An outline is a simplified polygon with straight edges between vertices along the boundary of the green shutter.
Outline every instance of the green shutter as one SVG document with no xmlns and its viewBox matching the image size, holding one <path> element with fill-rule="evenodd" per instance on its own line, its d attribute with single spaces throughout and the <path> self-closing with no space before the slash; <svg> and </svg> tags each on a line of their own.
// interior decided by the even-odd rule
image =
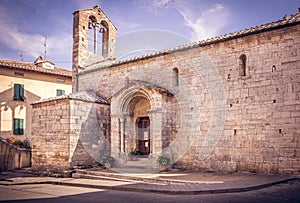
<svg viewBox="0 0 300 203">
<path fill-rule="evenodd" d="M 14 84 L 14 100 L 19 100 L 19 99 L 20 85 L 18 84 Z"/>
<path fill-rule="evenodd" d="M 24 133 L 24 119 L 19 119 L 15 118 L 14 121 L 14 126 L 13 133 L 16 135 L 23 135 Z"/>
<path fill-rule="evenodd" d="M 56 92 L 56 96 L 66 95 L 65 94 L 65 90 L 57 89 Z"/>
<path fill-rule="evenodd" d="M 20 84 L 14 84 L 14 100 L 19 100 L 23 101 L 25 100 L 24 91 L 24 85 Z"/>
<path fill-rule="evenodd" d="M 13 134 L 17 135 L 18 133 L 18 122 L 19 120 L 18 119 L 14 119 L 14 123 Z"/>
<path fill-rule="evenodd" d="M 19 119 L 19 125 L 20 123 L 19 128 L 19 134 L 22 135 L 24 134 L 24 119 Z"/>
<path fill-rule="evenodd" d="M 21 84 L 19 88 L 19 90 L 20 100 L 23 101 L 25 100 L 24 91 L 24 85 Z"/>
</svg>

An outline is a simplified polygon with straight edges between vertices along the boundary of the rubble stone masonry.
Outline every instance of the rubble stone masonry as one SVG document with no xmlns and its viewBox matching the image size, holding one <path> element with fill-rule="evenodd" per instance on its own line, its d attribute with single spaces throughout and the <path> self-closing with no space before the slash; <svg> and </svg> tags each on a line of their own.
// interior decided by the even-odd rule
<svg viewBox="0 0 300 203">
<path fill-rule="evenodd" d="M 76 165 L 90 165 L 95 164 L 100 161 L 100 157 L 96 160 L 93 155 L 95 148 L 98 154 L 99 152 L 99 147 L 97 142 L 93 147 L 84 145 L 90 139 L 101 141 L 101 146 L 106 141 L 104 137 L 109 135 L 109 126 L 105 121 L 109 121 L 109 107 L 106 105 L 90 102 L 66 98 L 63 99 L 45 101 L 40 103 L 33 104 L 33 116 L 32 120 L 33 124 L 32 139 L 32 167 L 39 170 L 62 171 L 71 168 Z M 93 128 L 93 126 L 98 126 L 98 124 L 92 123 L 83 123 L 80 121 L 91 120 L 97 122 L 97 118 L 100 120 L 105 120 L 102 123 L 102 127 Z M 100 147 L 104 153 L 109 153 L 109 146 L 106 148 Z M 96 136 L 103 135 L 101 138 L 94 139 L 95 133 L 93 134 L 93 130 L 97 131 Z"/>
</svg>

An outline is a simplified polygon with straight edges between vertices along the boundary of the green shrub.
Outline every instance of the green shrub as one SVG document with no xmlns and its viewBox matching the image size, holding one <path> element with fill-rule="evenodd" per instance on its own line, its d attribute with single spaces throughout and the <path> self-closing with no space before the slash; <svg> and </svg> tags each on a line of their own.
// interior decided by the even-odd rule
<svg viewBox="0 0 300 203">
<path fill-rule="evenodd" d="M 170 165 L 171 163 L 171 159 L 165 156 L 162 155 L 158 157 L 157 161 L 160 166 L 166 166 L 166 167 Z"/>
<path fill-rule="evenodd" d="M 101 164 L 110 163 L 114 162 L 114 158 L 108 155 L 104 155 L 101 159 L 100 162 Z"/>
</svg>

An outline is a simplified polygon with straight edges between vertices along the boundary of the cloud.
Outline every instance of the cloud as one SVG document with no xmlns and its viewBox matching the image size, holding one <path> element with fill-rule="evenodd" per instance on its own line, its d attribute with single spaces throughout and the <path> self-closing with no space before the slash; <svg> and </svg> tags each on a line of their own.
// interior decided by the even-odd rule
<svg viewBox="0 0 300 203">
<path fill-rule="evenodd" d="M 225 26 L 229 15 L 226 9 L 223 4 L 218 3 L 218 4 L 211 5 L 203 0 L 200 4 L 198 0 L 181 1 L 183 0 L 138 0 L 138 2 L 148 9 L 147 10 L 156 14 L 172 9 L 176 9 L 184 19 L 184 24 L 191 29 L 190 36 L 191 40 L 194 41 L 202 40 L 218 35 L 223 27 Z"/>
<path fill-rule="evenodd" d="M 192 41 L 202 40 L 210 38 L 215 36 L 219 34 L 222 28 L 225 26 L 228 19 L 228 14 L 225 8 L 222 4 L 216 4 L 211 8 L 201 11 L 197 17 L 193 16 L 188 10 L 177 7 L 177 9 L 183 17 L 185 22 L 185 25 L 191 28 L 192 30 L 190 34 L 191 36 Z"/>
<path fill-rule="evenodd" d="M 173 8 L 176 3 L 176 1 L 174 0 L 137 0 L 137 4 L 141 5 L 146 8 L 149 12 L 152 12 L 157 14 L 161 13 L 162 10 L 166 10 L 172 8 Z"/>
<path fill-rule="evenodd" d="M 18 53 L 22 52 L 25 61 L 32 61 L 39 56 L 44 56 L 44 49 L 45 36 L 39 33 L 31 34 L 22 32 L 14 21 L 14 19 L 9 18 L 9 11 L 0 6 L 0 43 L 7 47 L 9 49 L 14 51 Z M 72 38 L 72 33 L 60 32 L 47 36 L 47 58 L 52 59 L 54 63 L 57 61 L 66 61 L 66 57 L 68 60 L 68 66 L 71 67 L 71 62 Z M 12 57 L 6 57 L 2 55 L 3 58 L 10 58 Z M 18 57 L 13 57 L 14 58 Z"/>
</svg>

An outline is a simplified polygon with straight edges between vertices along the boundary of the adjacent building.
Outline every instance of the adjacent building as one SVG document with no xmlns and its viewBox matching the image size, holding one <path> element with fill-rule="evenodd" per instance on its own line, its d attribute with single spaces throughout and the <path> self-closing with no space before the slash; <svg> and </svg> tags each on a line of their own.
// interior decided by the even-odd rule
<svg viewBox="0 0 300 203">
<path fill-rule="evenodd" d="M 30 139 L 31 131 L 32 107 L 30 104 L 43 98 L 54 97 L 71 93 L 72 89 L 72 82 L 71 71 L 57 67 L 51 62 L 40 57 L 39 57 L 33 62 L 28 62 L 8 60 L 0 60 L 0 136 L 4 138 L 8 136 L 15 136 L 19 139 L 23 140 L 26 138 Z"/>
</svg>

